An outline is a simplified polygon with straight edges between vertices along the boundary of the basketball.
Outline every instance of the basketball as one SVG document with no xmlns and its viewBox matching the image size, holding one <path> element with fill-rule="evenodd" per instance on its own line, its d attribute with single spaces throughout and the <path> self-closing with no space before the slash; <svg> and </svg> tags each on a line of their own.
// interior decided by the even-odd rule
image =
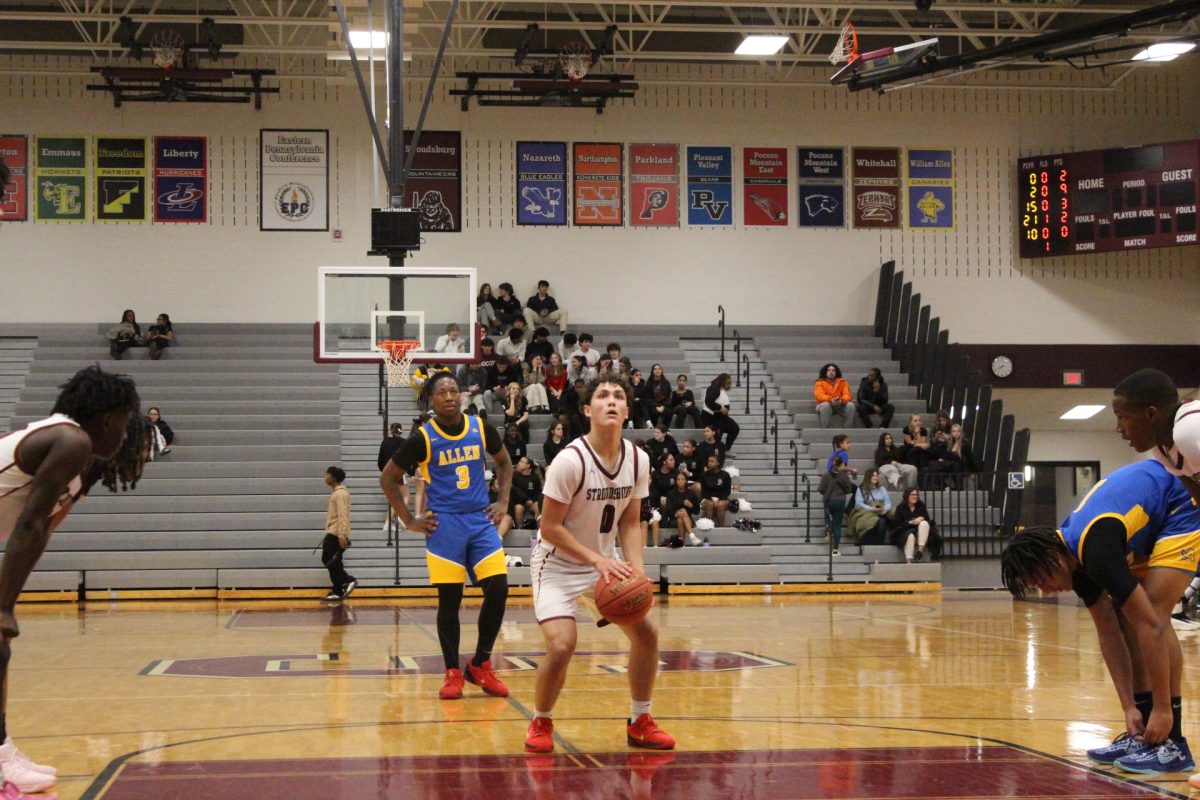
<svg viewBox="0 0 1200 800">
<path fill-rule="evenodd" d="M 646 616 L 654 604 L 654 586 L 647 577 L 639 573 L 635 573 L 623 579 L 601 577 L 596 583 L 594 594 L 597 609 L 602 616 L 611 623 L 623 625 L 636 623 Z"/>
</svg>

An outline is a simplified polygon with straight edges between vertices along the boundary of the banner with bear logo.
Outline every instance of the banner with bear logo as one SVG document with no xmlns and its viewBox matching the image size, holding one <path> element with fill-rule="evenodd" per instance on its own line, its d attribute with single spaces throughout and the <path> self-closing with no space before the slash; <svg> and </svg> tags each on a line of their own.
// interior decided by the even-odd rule
<svg viewBox="0 0 1200 800">
<path fill-rule="evenodd" d="M 674 144 L 631 144 L 629 148 L 630 197 L 631 225 L 635 227 L 679 227 L 679 146 Z"/>
<path fill-rule="evenodd" d="M 462 228 L 462 200 L 461 131 L 422 131 L 406 180 L 403 202 L 419 212 L 420 228 L 422 232 L 460 232 Z M 411 150 L 413 131 L 406 130 L 404 141 L 405 158 L 407 159 Z"/>
<path fill-rule="evenodd" d="M 733 220 L 732 147 L 688 146 L 687 155 L 688 225 L 693 226 L 732 226 Z"/>
<path fill-rule="evenodd" d="M 260 129 L 260 231 L 327 231 L 329 226 L 329 134 L 327 129 L 314 130 L 306 129 L 289 130 Z"/>
<path fill-rule="evenodd" d="M 207 221 L 208 198 L 207 171 L 207 137 L 154 137 L 154 221 L 169 223 L 202 223 Z"/>
</svg>

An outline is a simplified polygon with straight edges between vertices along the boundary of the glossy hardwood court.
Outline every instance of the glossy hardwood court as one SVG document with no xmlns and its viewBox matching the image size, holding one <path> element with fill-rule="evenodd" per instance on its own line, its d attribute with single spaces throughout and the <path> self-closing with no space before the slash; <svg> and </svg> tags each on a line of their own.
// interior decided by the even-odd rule
<svg viewBox="0 0 1200 800">
<path fill-rule="evenodd" d="M 579 648 L 555 721 L 560 744 L 554 756 L 529 758 L 522 751 L 541 639 L 525 598 L 513 598 L 498 646 L 496 665 L 512 691 L 510 699 L 489 698 L 468 684 L 464 701 L 438 701 L 441 678 L 433 608 L 418 601 L 353 600 L 337 608 L 313 602 L 89 603 L 85 611 L 70 605 L 21 605 L 10 696 L 9 730 L 30 757 L 60 767 L 59 797 L 74 799 L 315 798 L 687 798 L 1045 798 L 1188 797 L 1187 775 L 1139 782 L 1088 766 L 1083 751 L 1110 740 L 1122 721 L 1085 609 L 1070 603 L 1013 603 L 1002 593 L 950 593 L 921 595 L 672 597 L 658 608 L 664 658 L 653 713 L 681 744 L 674 754 L 647 753 L 626 748 L 622 720 L 628 709 L 623 635 L 583 624 Z M 1185 635 L 1185 731 L 1199 744 L 1200 639 Z M 474 644 L 476 607 L 464 608 L 464 649 Z"/>
</svg>

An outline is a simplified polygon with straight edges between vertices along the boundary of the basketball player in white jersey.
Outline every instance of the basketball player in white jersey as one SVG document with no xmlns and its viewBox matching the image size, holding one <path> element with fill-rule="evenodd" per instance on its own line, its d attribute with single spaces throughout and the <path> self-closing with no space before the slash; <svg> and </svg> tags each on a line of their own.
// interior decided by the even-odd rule
<svg viewBox="0 0 1200 800">
<path fill-rule="evenodd" d="M 590 433 L 566 445 L 549 466 L 543 492 L 544 500 L 539 537 L 531 558 L 534 610 L 545 640 L 546 654 L 539 664 L 535 693 L 535 716 L 528 728 L 525 751 L 544 754 L 554 749 L 552 711 L 562 689 L 577 640 L 576 615 L 580 596 L 591 595 L 600 576 L 624 578 L 636 572 L 644 574 L 643 549 L 645 540 L 640 527 L 641 500 L 649 495 L 649 456 L 620 436 L 627 419 L 632 391 L 625 379 L 609 373 L 588 383 L 582 402 L 583 411 L 590 421 Z M 650 713 L 651 696 L 658 666 L 658 630 L 650 616 L 621 628 L 631 642 L 628 670 L 632 701 L 626 741 L 631 746 L 660 750 L 673 750 L 676 741 L 658 727 Z M 619 538 L 623 559 L 616 557 L 616 543 Z"/>
<path fill-rule="evenodd" d="M 12 640 L 20 634 L 15 615 L 15 603 L 54 530 L 93 481 L 116 467 L 123 482 L 135 484 L 145 452 L 140 444 L 136 447 L 131 468 L 98 464 L 118 455 L 130 427 L 139 429 L 139 400 L 133 380 L 91 367 L 77 372 L 63 387 L 49 418 L 30 423 L 25 429 L 0 438 L 0 540 L 7 540 L 0 572 L 0 740 L 0 770 L 5 781 L 0 790 L 1 800 L 16 800 L 28 792 L 40 792 L 57 782 L 54 768 L 31 763 L 13 744 L 6 731 L 7 680 Z M 115 490 L 115 478 L 107 473 L 105 483 Z"/>
</svg>

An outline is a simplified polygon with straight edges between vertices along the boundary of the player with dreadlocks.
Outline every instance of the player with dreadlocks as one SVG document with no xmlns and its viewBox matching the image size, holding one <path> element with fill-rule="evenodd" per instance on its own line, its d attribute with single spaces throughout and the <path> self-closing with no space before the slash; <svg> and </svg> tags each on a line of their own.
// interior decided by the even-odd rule
<svg viewBox="0 0 1200 800">
<path fill-rule="evenodd" d="M 11 640 L 19 635 L 14 605 L 55 528 L 95 481 L 100 480 L 114 492 L 119 481 L 123 488 L 134 488 L 146 456 L 147 430 L 139 412 L 139 397 L 133 381 L 128 377 L 107 373 L 94 366 L 78 372 L 62 387 L 50 417 L 30 423 L 26 428 L 0 438 L 0 540 L 7 540 L 0 572 L 0 740 L 0 771 L 4 780 L 0 798 L 15 800 L 28 792 L 44 791 L 56 782 L 56 769 L 31 762 L 13 743 L 6 730 L 7 677 L 11 654 Z"/>
<path fill-rule="evenodd" d="M 1124 712 L 1125 730 L 1109 745 L 1087 751 L 1092 762 L 1114 765 L 1124 772 L 1155 774 L 1190 770 L 1196 766 L 1181 730 L 1182 649 L 1169 620 L 1173 606 L 1200 563 L 1200 512 L 1182 484 L 1157 461 L 1147 460 L 1117 469 L 1108 478 L 1097 483 L 1059 528 L 1030 528 L 1016 533 L 1001 556 L 1002 582 L 1018 600 L 1035 588 L 1047 593 L 1073 589 L 1087 606 L 1098 633 L 1101 652 Z"/>
</svg>

